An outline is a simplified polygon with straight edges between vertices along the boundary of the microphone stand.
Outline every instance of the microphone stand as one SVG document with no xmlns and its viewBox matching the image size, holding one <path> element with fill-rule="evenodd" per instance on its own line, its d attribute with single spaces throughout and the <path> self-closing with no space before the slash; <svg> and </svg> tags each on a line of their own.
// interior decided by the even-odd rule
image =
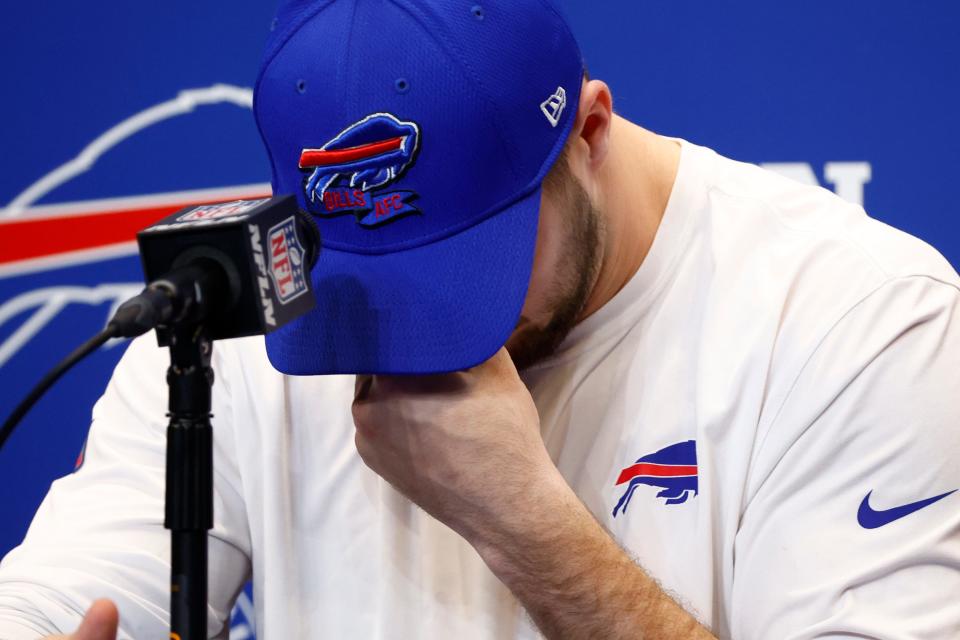
<svg viewBox="0 0 960 640">
<path fill-rule="evenodd" d="M 202 205 L 181 210 L 137 234 L 140 252 L 148 287 L 118 310 L 120 335 L 135 336 L 156 328 L 160 347 L 169 347 L 170 361 L 166 379 L 169 387 L 164 526 L 171 535 L 170 640 L 206 640 L 208 597 L 208 534 L 214 524 L 212 400 L 213 371 L 210 367 L 214 340 L 268 334 L 310 311 L 316 303 L 310 273 L 319 256 L 321 239 L 313 217 L 300 211 L 294 195 L 267 199 Z M 283 282 L 293 298 L 281 298 L 278 282 Z"/>
<path fill-rule="evenodd" d="M 208 532 L 213 526 L 213 436 L 211 422 L 211 398 L 214 373 L 210 365 L 213 344 L 202 324 L 186 323 L 172 326 L 169 330 L 171 363 L 167 375 L 169 390 L 169 422 L 167 438 L 165 514 L 164 527 L 171 531 L 171 593 L 170 640 L 207 640 Z"/>
</svg>

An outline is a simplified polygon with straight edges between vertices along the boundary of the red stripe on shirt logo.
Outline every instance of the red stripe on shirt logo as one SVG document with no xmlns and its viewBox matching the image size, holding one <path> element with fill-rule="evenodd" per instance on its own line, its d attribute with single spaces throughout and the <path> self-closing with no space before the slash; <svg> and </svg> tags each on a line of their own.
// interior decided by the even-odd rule
<svg viewBox="0 0 960 640">
<path fill-rule="evenodd" d="M 621 473 L 616 484 L 619 485 L 626 483 L 635 478 L 640 476 L 657 477 L 673 477 L 696 476 L 699 468 L 695 465 L 663 465 L 652 463 L 638 463 L 624 469 Z"/>
</svg>

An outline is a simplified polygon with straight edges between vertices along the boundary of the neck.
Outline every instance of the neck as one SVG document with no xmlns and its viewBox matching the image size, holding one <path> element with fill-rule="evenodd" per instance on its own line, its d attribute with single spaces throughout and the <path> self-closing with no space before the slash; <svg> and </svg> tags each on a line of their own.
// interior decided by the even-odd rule
<svg viewBox="0 0 960 640">
<path fill-rule="evenodd" d="M 597 182 L 597 192 L 592 194 L 605 222 L 603 253 L 597 281 L 580 317 L 581 321 L 593 314 L 613 298 L 637 272 L 649 252 L 662 219 L 677 175 L 680 157 L 680 144 L 650 132 L 618 116 L 614 116 L 610 136 L 610 152 Z"/>
</svg>

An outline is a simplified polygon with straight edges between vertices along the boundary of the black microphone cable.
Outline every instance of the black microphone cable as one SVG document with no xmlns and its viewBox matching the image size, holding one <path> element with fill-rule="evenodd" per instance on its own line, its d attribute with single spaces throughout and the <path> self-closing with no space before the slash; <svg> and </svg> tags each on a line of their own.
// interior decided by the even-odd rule
<svg viewBox="0 0 960 640">
<path fill-rule="evenodd" d="M 76 349 L 49 371 L 18 405 L 0 428 L 0 450 L 4 446 L 18 424 L 45 393 L 69 370 L 112 338 L 135 338 L 169 321 L 186 317 L 206 314 L 210 305 L 210 295 L 203 292 L 217 289 L 227 278 L 216 265 L 209 261 L 199 260 L 173 271 L 165 278 L 152 283 L 138 295 L 122 304 L 105 328 Z"/>
<path fill-rule="evenodd" d="M 42 396 L 68 371 L 81 360 L 95 351 L 113 337 L 116 337 L 115 330 L 109 326 L 88 340 L 65 358 L 44 376 L 41 380 L 18 405 L 0 429 L 0 448 L 2 448 L 14 430 L 17 425 Z"/>
</svg>

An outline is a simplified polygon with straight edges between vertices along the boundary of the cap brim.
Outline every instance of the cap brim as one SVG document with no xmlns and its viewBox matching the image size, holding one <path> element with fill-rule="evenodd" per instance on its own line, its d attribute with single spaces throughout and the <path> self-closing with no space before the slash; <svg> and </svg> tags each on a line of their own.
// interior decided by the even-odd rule
<svg viewBox="0 0 960 640">
<path fill-rule="evenodd" d="M 537 188 L 533 193 L 482 222 L 455 235 L 418 248 L 388 254 L 366 255 L 324 248 L 311 273 L 318 305 L 308 314 L 266 337 L 269 360 L 278 371 L 292 375 L 351 374 L 434 374 L 468 369 L 490 359 L 505 343 L 516 326 L 528 288 L 535 249 L 542 189 Z M 395 224 L 416 222 L 408 219 Z"/>
</svg>

